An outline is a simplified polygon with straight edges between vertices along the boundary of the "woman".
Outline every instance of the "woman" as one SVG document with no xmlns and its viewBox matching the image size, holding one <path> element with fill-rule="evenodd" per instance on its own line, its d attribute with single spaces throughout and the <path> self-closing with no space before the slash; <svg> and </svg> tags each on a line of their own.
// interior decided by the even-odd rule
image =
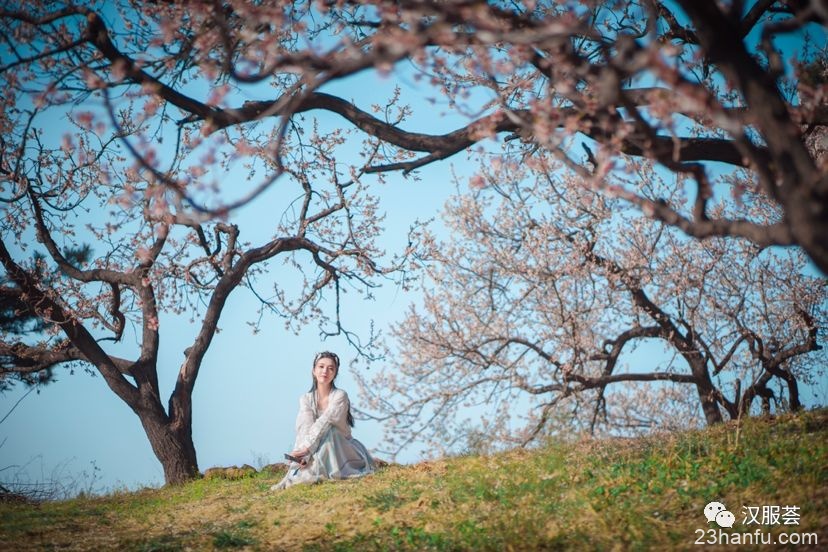
<svg viewBox="0 0 828 552">
<path fill-rule="evenodd" d="M 351 428 L 354 423 L 347 394 L 333 384 L 339 369 L 339 359 L 337 355 L 328 351 L 316 354 L 312 371 L 313 382 L 310 391 L 300 397 L 298 414 L 296 422 L 296 441 L 291 455 L 295 460 L 290 462 L 286 476 L 272 490 L 283 489 L 298 483 L 314 483 L 324 479 L 342 479 L 362 476 L 373 472 L 375 468 L 373 460 L 363 445 L 351 436 Z"/>
</svg>

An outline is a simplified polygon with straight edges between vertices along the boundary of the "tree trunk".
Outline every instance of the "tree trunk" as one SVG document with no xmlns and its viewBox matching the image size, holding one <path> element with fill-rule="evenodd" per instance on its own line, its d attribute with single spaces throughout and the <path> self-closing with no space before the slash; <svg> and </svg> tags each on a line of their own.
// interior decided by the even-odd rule
<svg viewBox="0 0 828 552">
<path fill-rule="evenodd" d="M 797 380 L 789 368 L 787 369 L 782 369 L 783 377 L 788 386 L 789 398 L 788 404 L 790 411 L 795 412 L 801 410 L 802 406 L 800 401 Z"/>
<path fill-rule="evenodd" d="M 196 478 L 199 474 L 196 453 L 192 438 L 192 426 L 190 422 L 171 421 L 159 404 L 150 404 L 139 410 L 135 410 L 138 415 L 154 453 L 163 467 L 165 484 L 181 484 Z"/>
<path fill-rule="evenodd" d="M 686 354 L 685 357 L 689 362 L 692 373 L 696 380 L 696 387 L 707 424 L 709 426 L 722 423 L 723 419 L 719 408 L 716 390 L 710 378 L 707 368 L 702 360 L 695 358 L 689 358 Z"/>
<path fill-rule="evenodd" d="M 718 402 L 715 396 L 715 392 L 712 385 L 697 384 L 696 386 L 697 390 L 708 427 L 709 426 L 724 422 L 718 406 Z"/>
</svg>

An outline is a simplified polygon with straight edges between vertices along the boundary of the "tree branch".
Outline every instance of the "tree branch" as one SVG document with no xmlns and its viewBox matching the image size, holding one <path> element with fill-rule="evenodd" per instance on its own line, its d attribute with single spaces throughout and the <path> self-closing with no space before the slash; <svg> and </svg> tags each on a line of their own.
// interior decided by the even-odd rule
<svg viewBox="0 0 828 552">
<path fill-rule="evenodd" d="M 26 302 L 36 314 L 49 320 L 58 325 L 89 362 L 96 366 L 111 389 L 128 404 L 132 405 L 137 403 L 137 389 L 124 378 L 114 360 L 105 352 L 81 323 L 65 312 L 62 306 L 47 296 L 37 285 L 34 279 L 14 261 L 5 245 L 5 241 L 0 238 L 0 260 L 8 275 L 27 297 Z"/>
</svg>

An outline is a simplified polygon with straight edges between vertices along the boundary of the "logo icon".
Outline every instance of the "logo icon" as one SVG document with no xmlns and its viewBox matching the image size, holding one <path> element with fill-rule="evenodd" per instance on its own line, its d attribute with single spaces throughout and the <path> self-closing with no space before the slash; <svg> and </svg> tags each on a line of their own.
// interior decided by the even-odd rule
<svg viewBox="0 0 828 552">
<path fill-rule="evenodd" d="M 726 506 L 720 502 L 713 501 L 707 504 L 704 509 L 704 514 L 708 522 L 709 523 L 714 521 L 722 528 L 732 528 L 735 521 L 735 517 L 733 513 L 727 510 Z"/>
</svg>

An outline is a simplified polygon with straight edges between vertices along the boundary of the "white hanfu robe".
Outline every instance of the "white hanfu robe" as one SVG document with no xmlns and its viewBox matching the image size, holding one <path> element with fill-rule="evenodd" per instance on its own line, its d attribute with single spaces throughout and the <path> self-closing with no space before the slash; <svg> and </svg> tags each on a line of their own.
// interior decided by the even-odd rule
<svg viewBox="0 0 828 552">
<path fill-rule="evenodd" d="M 317 410 L 312 392 L 301 395 L 299 403 L 299 411 L 296 421 L 296 438 L 294 450 L 308 449 L 310 453 L 309 462 L 305 468 L 294 462 L 289 463 L 287 475 L 272 489 L 284 489 L 295 484 L 304 483 L 314 483 L 326 479 L 342 479 L 358 477 L 371 473 L 375 470 L 374 462 L 364 445 L 352 437 L 347 420 L 350 405 L 347 393 L 340 389 L 333 389 L 329 397 L 327 408 L 320 414 Z"/>
</svg>

